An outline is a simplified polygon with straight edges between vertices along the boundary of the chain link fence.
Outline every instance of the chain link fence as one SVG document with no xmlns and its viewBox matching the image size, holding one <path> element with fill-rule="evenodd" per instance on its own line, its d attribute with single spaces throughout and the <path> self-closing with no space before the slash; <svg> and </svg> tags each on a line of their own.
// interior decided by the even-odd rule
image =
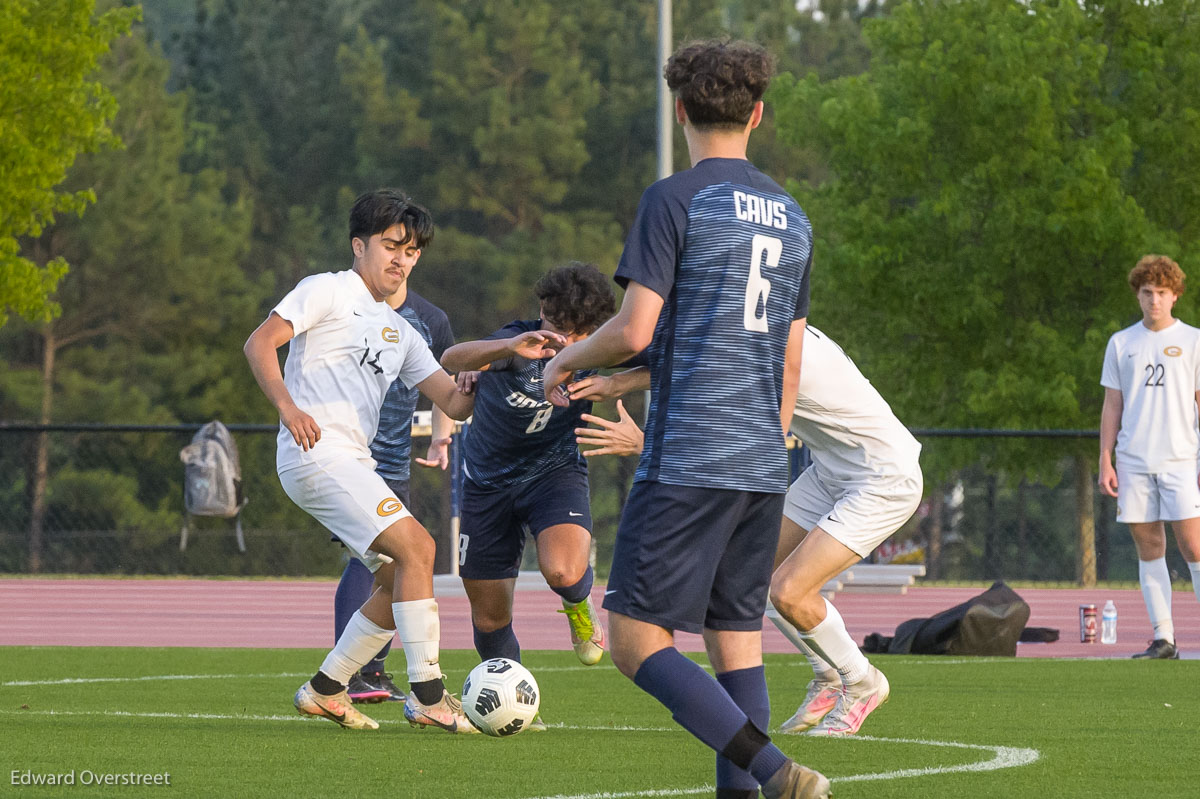
<svg viewBox="0 0 1200 799">
<path fill-rule="evenodd" d="M 274 472 L 275 426 L 231 424 L 240 452 L 246 508 L 241 512 L 247 551 L 239 552 L 232 520 L 192 517 L 187 549 L 179 547 L 183 521 L 183 466 L 178 455 L 199 426 L 0 425 L 0 573 L 55 573 L 144 575 L 333 576 L 340 573 L 346 555 L 321 526 L 287 499 Z M 1088 560 L 1098 580 L 1136 581 L 1137 559 L 1126 528 L 1115 522 L 1115 501 L 1094 491 L 1095 434 L 1087 431 L 915 431 L 925 447 L 926 499 L 912 520 L 871 556 L 877 562 L 925 564 L 928 579 L 966 581 L 1002 579 L 1073 584 L 1090 579 Z M 597 571 L 605 577 L 621 511 L 636 465 L 635 458 L 590 458 Z M 451 473 L 412 465 L 412 512 L 438 540 L 438 573 L 453 571 Z M 1080 511 L 1089 505 L 1094 516 L 1094 557 L 1080 533 Z M 1188 573 L 1176 550 L 1169 546 L 1168 566 L 1180 580 Z M 792 461 L 796 474 L 804 457 L 798 451 Z M 417 439 L 413 453 L 422 454 L 425 443 Z"/>
</svg>

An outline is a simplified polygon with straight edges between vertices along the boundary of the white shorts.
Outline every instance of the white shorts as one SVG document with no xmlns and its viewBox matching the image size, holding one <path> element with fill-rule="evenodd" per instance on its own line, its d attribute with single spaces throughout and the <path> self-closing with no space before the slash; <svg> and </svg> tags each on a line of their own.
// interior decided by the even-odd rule
<svg viewBox="0 0 1200 799">
<path fill-rule="evenodd" d="M 327 463 L 309 463 L 279 472 L 280 481 L 289 498 L 321 523 L 373 572 L 392 558 L 373 551 L 369 548 L 379 534 L 397 521 L 412 515 L 374 470 L 375 462 L 370 459 L 343 458 Z"/>
<path fill-rule="evenodd" d="M 808 532 L 817 526 L 861 557 L 865 557 L 906 522 L 916 510 L 922 498 L 923 480 L 919 467 L 910 475 L 866 480 L 856 485 L 839 484 L 823 479 L 817 465 L 813 464 L 793 483 L 786 495 L 784 515 Z"/>
<path fill-rule="evenodd" d="M 1125 523 L 1141 523 L 1161 521 L 1176 521 L 1200 517 L 1200 488 L 1195 470 L 1152 474 L 1118 471 L 1118 500 L 1117 521 Z"/>
</svg>

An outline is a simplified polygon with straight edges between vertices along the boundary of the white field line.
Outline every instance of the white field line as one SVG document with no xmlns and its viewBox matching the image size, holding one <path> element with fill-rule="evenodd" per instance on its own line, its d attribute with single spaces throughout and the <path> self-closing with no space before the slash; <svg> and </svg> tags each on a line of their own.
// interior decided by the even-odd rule
<svg viewBox="0 0 1200 799">
<path fill-rule="evenodd" d="M 884 780 L 967 772 L 986 772 L 1028 765 L 1039 760 L 1040 754 L 1036 749 L 972 744 L 952 741 L 856 736 L 845 740 L 862 742 L 891 743 L 977 750 L 992 753 L 992 758 L 971 763 L 849 775 L 832 778 L 833 783 Z M 102 717 L 230 721 L 297 722 L 308 723 L 320 720 L 311 717 L 296 715 L 270 715 L 111 711 L 0 710 L 0 716 L 97 716 Z M 529 799 L 633 799 L 637 797 L 667 797 L 712 794 L 714 788 L 708 784 L 692 788 L 655 789 L 627 792 L 604 792 L 584 794 L 543 796 Z M 655 727 L 548 724 L 550 728 L 599 732 L 679 732 L 678 727 Z M 386 725 L 405 723 L 400 720 L 382 719 L 380 723 Z"/>
<path fill-rule="evenodd" d="M 970 744 L 960 742 L 876 737 L 872 736 L 855 736 L 841 740 L 910 744 L 979 750 L 994 753 L 992 759 L 951 766 L 940 766 L 831 777 L 831 783 L 885 780 L 966 772 L 985 772 L 1028 765 L 1038 760 L 1040 756 L 1038 750 L 1027 748 Z M 714 789 L 710 784 L 692 788 L 678 789 L 659 789 L 624 792 L 603 792 L 583 794 L 530 797 L 529 799 L 637 799 L 643 797 L 669 797 L 712 794 Z"/>
<path fill-rule="evenodd" d="M 0 687 L 24 687 L 108 683 L 200 680 L 217 679 L 266 679 L 311 677 L 314 672 L 243 674 L 184 674 L 152 675 L 129 677 L 107 677 L 67 678 L 43 680 L 16 680 L 0 682 Z M 615 667 L 607 666 L 580 666 L 559 667 L 536 667 L 537 673 L 588 671 Z"/>
<path fill-rule="evenodd" d="M 68 716 L 196 720 L 284 722 L 305 722 L 320 721 L 315 717 L 296 714 L 279 715 L 192 713 L 116 711 L 105 710 L 89 711 L 39 710 L 0 710 L 0 715 L 11 716 Z M 604 726 L 600 725 L 575 725 L 560 723 L 549 723 L 548 728 L 597 732 L 679 732 L 679 727 L 654 727 L 619 725 Z M 406 724 L 404 719 L 377 719 L 381 725 Z"/>
</svg>

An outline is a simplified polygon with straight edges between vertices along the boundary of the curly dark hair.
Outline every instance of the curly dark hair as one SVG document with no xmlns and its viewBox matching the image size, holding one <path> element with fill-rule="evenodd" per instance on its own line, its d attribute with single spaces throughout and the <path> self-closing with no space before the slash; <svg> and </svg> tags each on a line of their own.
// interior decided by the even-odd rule
<svg viewBox="0 0 1200 799">
<path fill-rule="evenodd" d="M 1129 284 L 1136 294 L 1144 284 L 1148 284 L 1161 288 L 1165 288 L 1177 295 L 1182 295 L 1185 289 L 1186 275 L 1174 260 L 1164 255 L 1151 254 L 1142 257 L 1129 275 Z"/>
<path fill-rule="evenodd" d="M 553 268 L 538 280 L 534 288 L 535 294 L 541 303 L 541 310 L 544 318 L 558 328 L 569 333 L 592 333 L 615 312 L 615 296 L 609 280 L 594 264 L 572 261 L 564 265 Z"/>
<path fill-rule="evenodd" d="M 764 48 L 751 42 L 712 39 L 687 43 L 680 47 L 669 59 L 664 69 L 664 76 L 669 87 L 681 100 L 691 124 L 701 129 L 712 128 L 740 129 L 748 123 L 755 106 L 767 89 L 774 69 L 774 59 Z"/>
<path fill-rule="evenodd" d="M 434 224 L 430 212 L 414 202 L 402 190 L 386 188 L 362 194 L 356 199 L 349 216 L 349 238 L 361 238 L 365 242 L 373 235 L 380 233 L 397 224 L 404 225 L 407 238 L 401 244 L 413 241 L 418 249 L 423 249 L 433 240 Z"/>
</svg>

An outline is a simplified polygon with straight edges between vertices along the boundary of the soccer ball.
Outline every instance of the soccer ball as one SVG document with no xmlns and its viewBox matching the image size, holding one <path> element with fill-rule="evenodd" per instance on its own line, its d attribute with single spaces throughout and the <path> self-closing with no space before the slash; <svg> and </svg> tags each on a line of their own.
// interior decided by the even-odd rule
<svg viewBox="0 0 1200 799">
<path fill-rule="evenodd" d="M 538 713 L 540 702 L 540 692 L 534 676 L 521 663 L 505 658 L 495 658 L 481 662 L 467 676 L 462 693 L 463 708 L 469 720 L 483 733 L 498 737 L 515 735 L 525 729 Z"/>
</svg>

